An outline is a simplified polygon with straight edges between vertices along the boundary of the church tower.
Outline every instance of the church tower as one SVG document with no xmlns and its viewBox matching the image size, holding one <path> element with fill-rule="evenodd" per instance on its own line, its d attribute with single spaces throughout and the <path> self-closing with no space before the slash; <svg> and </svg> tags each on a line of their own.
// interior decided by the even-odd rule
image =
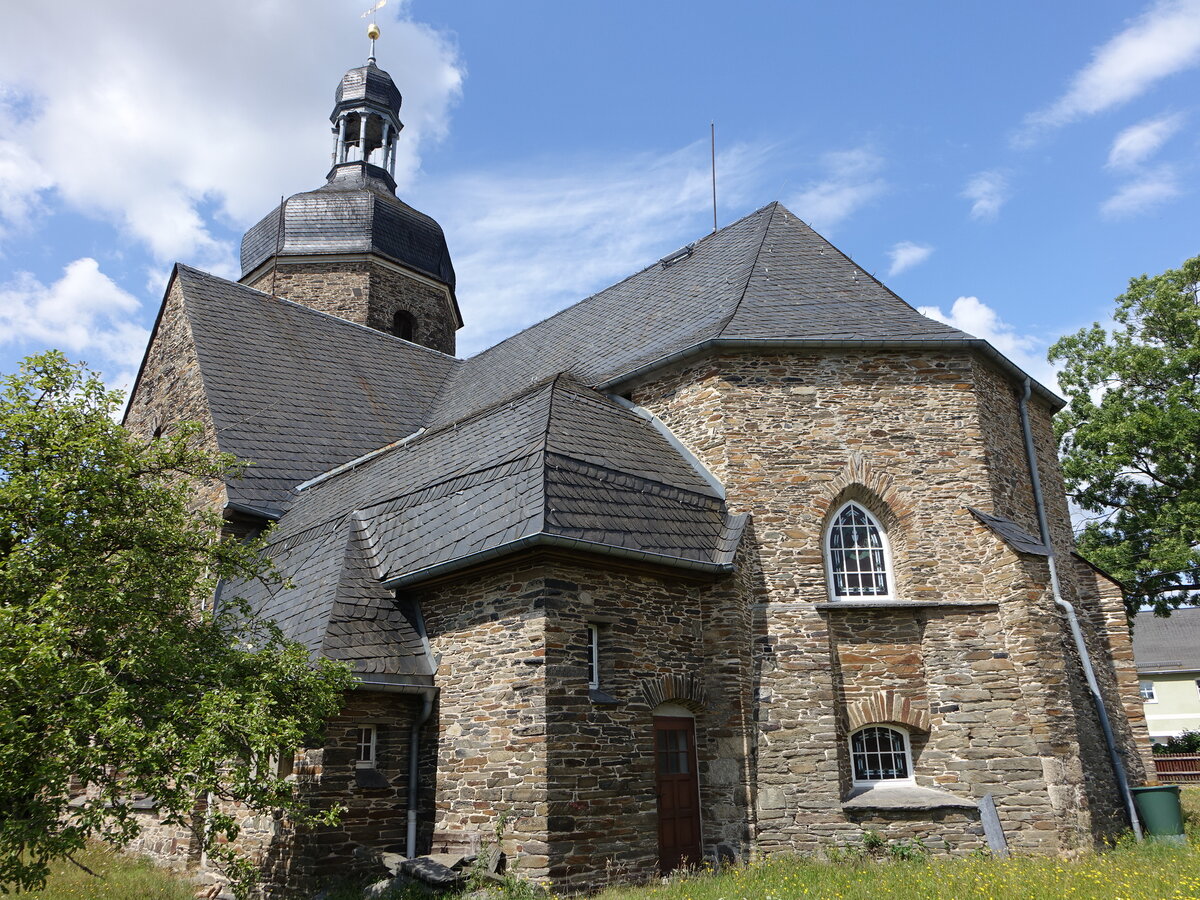
<svg viewBox="0 0 1200 900">
<path fill-rule="evenodd" d="M 290 197 L 245 233 L 241 246 L 241 283 L 452 355 L 455 351 L 455 332 L 463 325 L 455 294 L 455 274 L 442 230 L 436 221 L 397 199 L 394 177 L 396 142 L 403 125 L 398 116 L 403 98 L 388 73 L 379 68 L 373 55 L 364 66 L 348 70 L 337 87 L 331 119 L 334 140 L 332 163 L 325 186 Z"/>
</svg>

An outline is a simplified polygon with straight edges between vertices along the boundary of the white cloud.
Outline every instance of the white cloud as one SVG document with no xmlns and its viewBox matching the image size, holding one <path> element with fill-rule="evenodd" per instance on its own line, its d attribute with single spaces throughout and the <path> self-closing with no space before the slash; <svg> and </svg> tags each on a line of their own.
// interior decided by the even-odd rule
<svg viewBox="0 0 1200 900">
<path fill-rule="evenodd" d="M 1047 342 L 1031 335 L 1019 335 L 1012 326 L 1002 320 L 994 309 L 975 296 L 962 296 L 955 300 L 949 313 L 944 313 L 939 306 L 918 306 L 918 311 L 927 316 L 985 340 L 1020 367 L 1033 378 L 1051 389 L 1057 389 L 1057 377 L 1054 369 L 1046 359 Z"/>
<path fill-rule="evenodd" d="M 856 148 L 848 150 L 827 153 L 821 158 L 826 177 L 809 185 L 785 204 L 817 231 L 827 232 L 869 202 L 885 192 L 887 185 L 880 175 L 884 162 L 882 158 L 867 148 Z"/>
<path fill-rule="evenodd" d="M 15 4 L 5 8 L 5 27 L 0 30 L 0 199 L 10 219 L 26 219 L 35 208 L 38 194 L 52 187 L 69 206 L 116 225 L 163 262 L 178 258 L 218 270 L 232 270 L 236 249 L 221 241 L 215 223 L 243 228 L 270 209 L 281 194 L 316 187 L 327 169 L 332 140 L 327 118 L 336 81 L 347 68 L 362 62 L 368 48 L 357 0 L 297 0 L 248 4 L 238 0 L 156 5 L 151 16 L 142 0 L 66 0 L 56 5 L 51 22 L 37 4 Z M 459 95 L 464 72 L 453 44 L 421 24 L 382 17 L 379 59 L 404 93 L 404 129 L 398 149 L 397 180 L 406 185 L 419 167 L 422 149 L 446 131 L 449 108 Z M 31 180 L 13 176 L 14 167 L 35 174 Z"/>
<path fill-rule="evenodd" d="M 971 218 L 979 220 L 991 220 L 996 218 L 1001 208 L 1008 201 L 1010 194 L 1008 180 L 1005 174 L 996 169 L 975 174 L 970 178 L 961 195 L 972 202 L 970 213 Z"/>
<path fill-rule="evenodd" d="M 102 273 L 95 259 L 83 257 L 66 266 L 60 279 L 47 286 L 29 273 L 18 273 L 12 280 L 0 286 L 0 342 L 44 348 L 53 347 L 75 355 L 88 354 L 91 363 L 105 368 L 114 375 L 109 382 L 113 387 L 128 387 L 149 336 L 147 330 L 136 322 L 140 309 L 139 301 Z"/>
<path fill-rule="evenodd" d="M 1175 171 L 1171 166 L 1160 166 L 1123 186 L 1101 205 L 1101 211 L 1104 216 L 1111 219 L 1123 218 L 1140 214 L 1176 197 L 1181 193 Z"/>
<path fill-rule="evenodd" d="M 927 245 L 921 245 L 907 240 L 894 245 L 887 254 L 892 262 L 887 273 L 890 278 L 925 261 L 933 253 L 934 247 Z"/>
<path fill-rule="evenodd" d="M 1174 114 L 1145 120 L 1121 131 L 1114 140 L 1108 158 L 1107 167 L 1117 169 L 1127 169 L 1134 168 L 1148 159 L 1168 140 L 1179 130 L 1183 123 L 1183 114 Z"/>
<path fill-rule="evenodd" d="M 1050 106 L 1027 117 L 1025 130 L 1018 140 L 1027 141 L 1040 130 L 1063 125 L 1122 104 L 1138 96 L 1162 79 L 1200 63 L 1200 0 L 1160 0 L 1122 31 L 1094 51 L 1091 61 L 1076 74 L 1066 92 Z"/>
<path fill-rule="evenodd" d="M 685 243 L 699 239 L 711 229 L 711 193 L 707 140 L 662 156 L 639 155 L 622 159 L 556 160 L 510 172 L 476 172 L 421 186 L 412 199 L 422 208 L 438 210 L 453 256 L 466 325 L 457 338 L 460 355 L 470 355 L 652 263 Z M 751 185 L 771 147 L 738 145 L 718 155 L 718 180 L 722 208 L 745 209 L 756 189 Z"/>
<path fill-rule="evenodd" d="M 41 193 L 53 185 L 53 181 L 37 162 L 31 158 L 25 148 L 12 141 L 0 140 L 0 240 L 9 230 L 22 230 L 28 228 L 41 207 Z"/>
</svg>

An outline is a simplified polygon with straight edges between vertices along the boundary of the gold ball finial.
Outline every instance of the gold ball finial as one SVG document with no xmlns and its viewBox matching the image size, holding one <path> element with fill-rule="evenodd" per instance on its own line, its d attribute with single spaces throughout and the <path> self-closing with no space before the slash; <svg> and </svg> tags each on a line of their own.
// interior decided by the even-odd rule
<svg viewBox="0 0 1200 900">
<path fill-rule="evenodd" d="M 368 26 L 367 35 L 371 40 L 375 40 L 379 38 L 380 34 L 380 30 L 377 24 L 373 23 Z"/>
</svg>

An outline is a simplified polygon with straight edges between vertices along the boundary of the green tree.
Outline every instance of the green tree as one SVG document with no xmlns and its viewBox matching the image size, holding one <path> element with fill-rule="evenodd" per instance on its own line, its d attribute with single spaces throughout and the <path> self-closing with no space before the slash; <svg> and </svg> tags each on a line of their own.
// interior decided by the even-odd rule
<svg viewBox="0 0 1200 900">
<path fill-rule="evenodd" d="M 0 398 L 0 893 L 42 884 L 49 859 L 68 857 L 93 838 L 124 846 L 139 832 L 132 799 L 152 797 L 160 816 L 183 825 L 192 824 L 198 798 L 234 799 L 255 810 L 283 809 L 311 822 L 293 788 L 265 763 L 272 754 L 316 741 L 350 683 L 346 668 L 324 661 L 313 663 L 308 653 L 225 591 L 217 610 L 211 602 L 219 582 L 274 576 L 257 543 L 221 538 L 217 514 L 188 509 L 196 479 L 222 479 L 234 461 L 197 449 L 196 428 L 184 427 L 168 438 L 141 442 L 113 421 L 121 396 L 54 352 L 25 360 L 19 374 L 3 377 Z M 238 834 L 233 819 L 210 810 L 202 833 L 208 849 L 247 890 L 253 868 L 226 843 Z"/>
<path fill-rule="evenodd" d="M 1130 614 L 1147 604 L 1160 614 L 1200 596 L 1200 297 L 1200 256 L 1160 275 L 1133 278 L 1125 294 L 1117 298 L 1111 331 L 1097 324 L 1059 340 L 1050 348 L 1050 359 L 1065 364 L 1059 379 L 1069 403 L 1056 420 L 1066 482 L 1074 501 L 1090 515 L 1078 541 L 1081 554 L 1122 582 Z"/>
</svg>

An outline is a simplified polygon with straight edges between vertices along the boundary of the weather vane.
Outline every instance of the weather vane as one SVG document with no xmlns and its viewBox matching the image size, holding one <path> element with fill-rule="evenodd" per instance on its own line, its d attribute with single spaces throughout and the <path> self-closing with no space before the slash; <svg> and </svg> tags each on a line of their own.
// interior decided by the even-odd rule
<svg viewBox="0 0 1200 900">
<path fill-rule="evenodd" d="M 375 60 L 375 43 L 380 35 L 380 30 L 375 20 L 377 11 L 384 7 L 389 0 L 378 0 L 373 7 L 362 14 L 360 18 L 371 17 L 371 23 L 368 28 L 367 33 L 371 42 L 370 59 Z"/>
</svg>

